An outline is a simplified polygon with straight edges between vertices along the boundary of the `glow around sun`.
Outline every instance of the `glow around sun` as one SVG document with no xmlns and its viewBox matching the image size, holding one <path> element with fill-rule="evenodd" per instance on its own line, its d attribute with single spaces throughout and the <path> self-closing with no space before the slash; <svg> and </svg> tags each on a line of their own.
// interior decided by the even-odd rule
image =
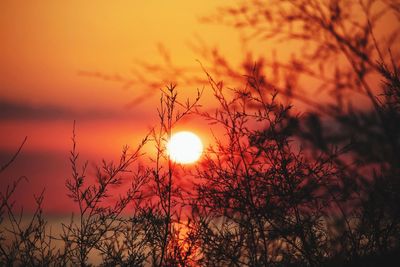
<svg viewBox="0 0 400 267">
<path fill-rule="evenodd" d="M 167 151 L 170 159 L 178 163 L 185 164 L 193 163 L 197 161 L 200 157 L 203 151 L 203 145 L 199 137 L 193 133 L 188 131 L 182 131 L 176 133 L 172 135 L 167 145 Z"/>
</svg>

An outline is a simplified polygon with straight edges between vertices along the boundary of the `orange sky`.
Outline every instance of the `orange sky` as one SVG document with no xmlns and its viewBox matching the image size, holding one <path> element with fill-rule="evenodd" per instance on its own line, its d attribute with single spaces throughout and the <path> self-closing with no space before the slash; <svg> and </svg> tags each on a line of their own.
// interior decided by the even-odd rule
<svg viewBox="0 0 400 267">
<path fill-rule="evenodd" d="M 136 61 L 160 62 L 156 44 L 161 43 L 170 50 L 174 61 L 179 64 L 194 65 L 197 56 L 187 45 L 197 35 L 207 39 L 210 44 L 226 44 L 223 51 L 232 52 L 235 48 L 235 33 L 222 26 L 206 25 L 197 22 L 200 16 L 212 12 L 216 6 L 215 1 L 113 1 L 53 1 L 49 0 L 37 1 L 21 1 L 7 0 L 0 3 L 0 30 L 2 63 L 0 67 L 1 96 L 4 98 L 38 104 L 44 103 L 59 104 L 69 108 L 96 107 L 100 104 L 104 107 L 111 108 L 125 104 L 128 97 L 135 93 L 131 91 L 119 91 L 116 85 L 77 76 L 78 72 L 82 70 L 115 73 L 128 76 Z M 114 96 L 110 102 L 110 94 Z M 225 1 L 219 1 L 219 5 Z"/>
<path fill-rule="evenodd" d="M 83 71 L 96 71 L 128 77 L 139 62 L 157 63 L 162 61 L 158 48 L 160 44 L 170 51 L 175 64 L 200 68 L 196 61 L 198 57 L 189 44 L 205 38 L 209 45 L 218 45 L 228 55 L 234 55 L 239 48 L 236 31 L 217 25 L 205 25 L 199 22 L 199 17 L 213 12 L 218 4 L 213 1 L 187 1 L 183 0 L 163 1 L 98 0 L 93 1 L 70 0 L 66 1 L 0 0 L 0 103 L 2 110 L 0 116 L 0 158 L 3 163 L 18 146 L 24 137 L 28 135 L 28 140 L 17 162 L 5 173 L 0 184 L 2 188 L 20 175 L 26 175 L 30 181 L 29 185 L 21 185 L 18 196 L 22 203 L 28 201 L 33 193 L 38 193 L 45 185 L 48 199 L 55 199 L 63 188 L 65 179 L 69 174 L 68 155 L 73 119 L 77 120 L 78 143 L 83 156 L 90 159 L 113 158 L 125 144 L 135 146 L 149 128 L 158 121 L 155 107 L 159 97 L 159 93 L 128 110 L 125 106 L 133 99 L 148 89 L 141 85 L 124 90 L 120 84 L 78 74 Z M 58 211 L 65 203 L 49 200 L 45 204 L 50 211 Z M 189 121 L 181 127 L 196 129 Z M 206 136 L 205 129 L 198 129 L 199 134 Z M 183 88 L 184 91 L 194 92 L 196 88 Z M 220 5 L 230 1 L 218 1 Z"/>
<path fill-rule="evenodd" d="M 218 47 L 233 63 L 239 63 L 243 49 L 240 41 L 240 34 L 235 30 L 221 25 L 200 23 L 199 18 L 215 12 L 216 8 L 232 2 L 231 0 L 208 0 L 198 1 L 176 0 L 165 1 L 159 0 L 138 1 L 126 0 L 94 0 L 90 1 L 74 0 L 55 1 L 51 0 L 1 0 L 0 8 L 0 163 L 4 162 L 15 150 L 24 137 L 28 135 L 28 140 L 17 162 L 4 174 L 0 184 L 0 190 L 20 175 L 26 175 L 31 183 L 21 186 L 18 195 L 22 203 L 28 203 L 32 194 L 40 192 L 43 187 L 47 188 L 45 205 L 47 210 L 57 212 L 65 206 L 65 201 L 51 201 L 65 195 L 64 182 L 69 174 L 68 152 L 70 148 L 73 119 L 77 121 L 78 144 L 84 158 L 97 160 L 103 157 L 110 159 L 117 155 L 123 145 L 135 146 L 150 127 L 157 123 L 156 107 L 159 97 L 159 92 L 130 108 L 126 107 L 132 99 L 149 89 L 139 83 L 125 90 L 120 83 L 82 75 L 83 72 L 98 72 L 130 78 L 142 61 L 153 64 L 164 64 L 159 51 L 161 46 L 169 51 L 174 64 L 193 68 L 201 73 L 201 69 L 196 60 L 200 57 L 190 46 L 203 40 L 211 47 Z M 207 141 L 210 133 L 206 124 L 188 120 L 180 125 L 180 129 L 191 129 L 197 132 Z M 190 96 L 198 88 L 178 83 L 182 96 Z M 252 49 L 270 54 L 273 44 L 262 43 Z M 283 53 L 278 56 L 288 56 L 289 44 L 282 43 L 278 46 Z M 209 104 L 207 93 L 201 104 Z"/>
</svg>

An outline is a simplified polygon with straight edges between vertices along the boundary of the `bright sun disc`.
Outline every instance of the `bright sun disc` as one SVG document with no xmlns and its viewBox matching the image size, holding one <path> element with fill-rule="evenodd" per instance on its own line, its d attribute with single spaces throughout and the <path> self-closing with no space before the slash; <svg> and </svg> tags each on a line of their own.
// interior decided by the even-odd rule
<svg viewBox="0 0 400 267">
<path fill-rule="evenodd" d="M 188 131 L 182 131 L 172 135 L 167 145 L 167 150 L 168 154 L 172 160 L 178 163 L 186 164 L 195 162 L 199 159 L 202 153 L 203 149 L 203 145 L 199 137 L 193 133 Z"/>
</svg>

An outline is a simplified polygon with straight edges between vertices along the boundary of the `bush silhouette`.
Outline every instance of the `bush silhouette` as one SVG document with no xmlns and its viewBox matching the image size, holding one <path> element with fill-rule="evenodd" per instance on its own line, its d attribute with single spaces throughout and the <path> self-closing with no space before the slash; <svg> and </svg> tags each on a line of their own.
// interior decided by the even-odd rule
<svg viewBox="0 0 400 267">
<path fill-rule="evenodd" d="M 191 101 L 180 101 L 175 84 L 162 89 L 158 113 L 160 124 L 153 128 L 136 150 L 124 149 L 117 163 L 103 161 L 97 170 L 93 184 L 86 174 L 86 163 L 80 168 L 74 126 L 70 159 L 72 168 L 71 178 L 66 181 L 67 196 L 78 206 L 79 214 L 71 217 L 71 223 L 62 225 L 63 233 L 58 236 L 52 234 L 43 215 L 41 205 L 44 193 L 36 197 L 37 209 L 27 226 L 21 223 L 21 216 L 13 209 L 12 195 L 20 179 L 1 193 L 0 261 L 2 265 L 41 266 L 91 266 L 91 256 L 98 255 L 102 266 L 390 266 L 394 266 L 400 238 L 400 156 L 400 81 L 397 63 L 398 52 L 390 49 L 396 45 L 398 26 L 388 40 L 379 39 L 374 35 L 383 16 L 390 14 L 398 18 L 400 9 L 397 1 L 301 1 L 273 1 L 269 4 L 258 1 L 244 1 L 239 6 L 222 9 L 211 20 L 251 32 L 250 38 L 296 42 L 307 48 L 287 62 L 261 58 L 254 64 L 248 55 L 241 69 L 232 68 L 217 50 L 204 59 L 213 66 L 202 71 L 218 105 L 214 112 L 207 112 L 200 106 L 201 92 Z M 165 152 L 165 144 L 177 122 L 188 115 L 207 119 L 212 126 L 223 130 L 223 135 L 215 139 L 194 171 L 188 172 L 169 159 Z M 301 79 L 317 79 L 317 88 L 331 97 L 323 104 L 302 89 Z M 114 203 L 110 202 L 112 188 L 121 184 L 124 176 L 129 176 L 132 185 Z M 154 145 L 157 153 L 147 165 L 137 164 L 143 145 Z M 193 187 L 187 193 L 178 183 L 179 175 L 192 175 Z M 355 107 L 354 96 L 360 96 L 365 106 Z M 224 86 L 224 79 L 233 83 L 235 90 Z M 16 156 L 1 168 L 1 172 L 11 164 Z M 12 228 L 3 226 L 6 219 Z M 299 114 L 297 105 L 305 110 Z M 375 85 L 378 78 L 380 86 Z"/>
</svg>

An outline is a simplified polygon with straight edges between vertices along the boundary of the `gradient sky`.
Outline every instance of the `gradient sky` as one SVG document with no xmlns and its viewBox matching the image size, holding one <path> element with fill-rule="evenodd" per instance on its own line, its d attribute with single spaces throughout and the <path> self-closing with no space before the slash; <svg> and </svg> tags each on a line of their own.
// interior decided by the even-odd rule
<svg viewBox="0 0 400 267">
<path fill-rule="evenodd" d="M 24 137 L 28 135 L 28 140 L 16 162 L 1 175 L 0 186 L 2 190 L 19 176 L 27 176 L 30 183 L 23 183 L 19 188 L 16 195 L 20 204 L 26 207 L 32 202 L 32 195 L 46 188 L 45 209 L 50 212 L 59 212 L 72 203 L 65 198 L 64 180 L 70 176 L 69 156 L 73 121 L 77 121 L 77 139 L 82 158 L 95 162 L 103 157 L 110 160 L 117 156 L 123 145 L 135 146 L 151 126 L 157 123 L 156 106 L 159 100 L 159 87 L 137 83 L 124 89 L 124 83 L 110 81 L 87 74 L 100 73 L 109 75 L 111 79 L 135 77 L 143 62 L 154 65 L 164 64 L 163 51 L 168 50 L 174 64 L 202 72 L 196 60 L 200 55 L 190 47 L 204 41 L 211 47 L 217 47 L 233 62 L 238 62 L 242 59 L 239 55 L 243 48 L 238 31 L 220 25 L 200 23 L 200 17 L 214 13 L 216 8 L 233 1 L 227 0 L 208 0 L 198 1 L 176 0 L 167 1 L 153 0 L 144 1 L 118 0 L 113 1 L 103 0 L 84 1 L 80 0 L 40 0 L 1 0 L 0 7 L 0 164 L 4 163 L 15 151 Z M 187 120 L 178 128 L 195 130 L 207 143 L 209 132 L 206 124 Z M 196 86 L 179 83 L 180 93 L 185 97 L 196 93 Z M 159 84 L 165 85 L 170 82 L 176 82 L 173 76 L 169 82 L 168 77 L 158 80 Z M 255 49 L 261 51 L 270 51 L 265 43 Z M 144 95 L 140 102 L 130 105 L 132 100 Z M 285 44 L 280 44 L 281 51 L 285 49 Z M 146 70 L 146 75 L 152 75 L 151 70 Z M 207 92 L 203 103 L 208 103 Z M 152 89 L 156 94 L 147 95 Z"/>
<path fill-rule="evenodd" d="M 16 162 L 1 176 L 0 185 L 2 189 L 13 180 L 23 175 L 29 177 L 29 183 L 22 183 L 17 193 L 18 202 L 26 206 L 32 199 L 32 193 L 38 193 L 46 186 L 45 210 L 57 212 L 65 207 L 64 194 L 64 182 L 70 172 L 68 157 L 71 141 L 73 120 L 77 121 L 78 146 L 84 159 L 97 160 L 102 158 L 113 159 L 125 144 L 135 146 L 151 126 L 158 122 L 155 107 L 159 97 L 158 91 L 153 96 L 145 97 L 141 103 L 127 108 L 131 100 L 149 90 L 146 86 L 138 84 L 126 89 L 119 83 L 81 74 L 87 72 L 98 72 L 129 77 L 140 62 L 161 63 L 160 48 L 168 49 L 175 64 L 198 67 L 196 54 L 189 44 L 205 38 L 210 45 L 227 44 L 223 49 L 227 53 L 234 54 L 237 34 L 224 27 L 215 25 L 205 25 L 199 22 L 199 18 L 214 11 L 216 7 L 215 1 L 155 1 L 100 0 L 92 1 L 70 0 L 66 1 L 2 0 L 0 4 L 0 102 L 0 160 L 2 164 L 11 156 L 26 135 L 28 140 Z M 196 128 L 188 123 L 181 128 Z M 195 87 L 184 89 L 189 92 L 195 92 Z M 219 1 L 218 5 L 222 4 L 229 1 Z"/>
</svg>

